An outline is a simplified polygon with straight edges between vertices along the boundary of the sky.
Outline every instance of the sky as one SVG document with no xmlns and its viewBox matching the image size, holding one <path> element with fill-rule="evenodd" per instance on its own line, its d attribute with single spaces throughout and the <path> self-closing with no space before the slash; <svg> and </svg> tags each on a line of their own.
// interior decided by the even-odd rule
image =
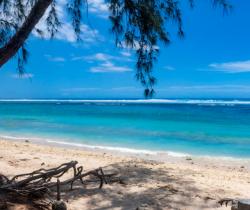
<svg viewBox="0 0 250 210">
<path fill-rule="evenodd" d="M 33 31 L 26 44 L 30 53 L 28 63 L 25 67 L 27 73 L 22 77 L 18 76 L 16 58 L 9 61 L 0 71 L 0 99 L 46 99 L 65 98 L 90 99 L 99 98 L 104 99 L 143 98 L 143 88 L 135 78 L 135 70 L 136 59 L 134 51 L 130 49 L 119 49 L 115 47 L 114 38 L 110 31 L 107 7 L 103 0 L 90 0 L 88 18 L 85 14 L 82 28 L 82 42 L 78 43 L 69 23 L 66 21 L 55 38 L 51 40 L 46 37 L 42 39 Z M 176 37 L 176 28 L 171 24 L 170 29 L 171 44 L 167 46 L 159 43 L 160 54 L 154 68 L 154 74 L 157 79 L 155 98 L 250 98 L 250 1 L 242 0 L 230 0 L 233 5 L 232 11 L 228 14 L 224 14 L 220 8 L 214 8 L 209 0 L 196 0 L 195 8 L 191 10 L 186 4 L 182 4 L 185 36 L 184 40 Z M 62 8 L 68 0 L 58 0 L 59 5 L 57 9 L 62 20 L 66 19 Z M 41 29 L 45 28 L 42 19 L 38 25 Z"/>
</svg>

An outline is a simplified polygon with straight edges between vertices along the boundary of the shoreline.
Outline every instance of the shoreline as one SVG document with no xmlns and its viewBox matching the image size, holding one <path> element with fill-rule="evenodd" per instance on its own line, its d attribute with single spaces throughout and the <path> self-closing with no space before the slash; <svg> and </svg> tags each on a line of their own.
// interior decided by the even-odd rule
<svg viewBox="0 0 250 210">
<path fill-rule="evenodd" d="M 84 165 L 84 170 L 90 170 L 101 167 L 106 171 L 116 171 L 124 177 L 127 183 L 126 185 L 115 184 L 109 185 L 105 185 L 102 190 L 80 189 L 75 189 L 70 195 L 63 198 L 68 201 L 69 210 L 79 210 L 83 205 L 87 209 L 111 209 L 120 210 L 124 209 L 133 210 L 139 207 L 139 209 L 156 210 L 181 209 L 190 210 L 199 209 L 210 210 L 214 209 L 221 210 L 229 210 L 231 207 L 221 207 L 218 203 L 219 200 L 224 198 L 243 199 L 249 198 L 250 190 L 250 165 L 249 161 L 244 162 L 240 161 L 216 160 L 202 159 L 191 157 L 173 157 L 169 156 L 164 161 L 152 159 L 150 155 L 145 158 L 140 156 L 124 154 L 118 152 L 114 153 L 101 150 L 85 150 L 82 148 L 63 147 L 54 145 L 42 144 L 30 141 L 3 140 L 0 136 L 0 172 L 9 177 L 22 173 L 30 172 L 38 169 L 42 167 L 47 168 L 55 167 L 62 163 L 74 160 L 78 161 L 80 165 Z"/>
<path fill-rule="evenodd" d="M 155 150 L 139 149 L 135 149 L 127 147 L 119 147 L 104 145 L 98 145 L 86 144 L 79 142 L 76 141 L 70 142 L 66 140 L 54 139 L 40 137 L 20 137 L 4 135 L 0 134 L 0 139 L 14 141 L 22 141 L 20 142 L 27 140 L 31 142 L 43 145 L 49 145 L 61 147 L 67 147 L 75 149 L 79 148 L 80 149 L 93 151 L 110 152 L 114 154 L 114 153 L 119 152 L 125 155 L 145 156 L 151 156 L 157 158 L 157 156 L 163 156 L 167 158 L 171 157 L 176 158 L 185 158 L 190 157 L 202 159 L 209 159 L 235 161 L 249 161 L 250 163 L 250 157 L 241 157 L 227 156 L 205 155 L 200 155 L 182 152 L 168 150 L 166 151 Z"/>
<path fill-rule="evenodd" d="M 89 145 L 76 142 L 72 142 L 43 138 L 18 137 L 2 135 L 0 135 L 0 140 L 8 141 L 12 141 L 18 143 L 22 143 L 24 142 L 33 144 L 43 146 L 73 150 L 77 150 L 85 152 L 91 152 L 101 154 L 106 153 L 115 156 L 119 156 L 131 158 L 138 158 L 144 160 L 155 161 L 161 163 L 171 162 L 173 163 L 184 162 L 187 160 L 195 161 L 200 164 L 205 164 L 209 163 L 210 164 L 231 165 L 235 166 L 240 165 L 246 165 L 246 168 L 250 170 L 250 158 L 242 158 L 226 156 L 195 155 L 191 154 L 169 151 L 155 151 L 135 149 L 128 148 L 107 146 L 93 145 Z"/>
</svg>

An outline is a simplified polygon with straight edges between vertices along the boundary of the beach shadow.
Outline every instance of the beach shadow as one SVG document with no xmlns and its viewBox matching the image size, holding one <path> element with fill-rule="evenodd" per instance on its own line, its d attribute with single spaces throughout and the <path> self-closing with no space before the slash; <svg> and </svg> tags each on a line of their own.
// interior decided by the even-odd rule
<svg viewBox="0 0 250 210">
<path fill-rule="evenodd" d="M 218 206 L 216 200 L 211 197 L 202 196 L 202 191 L 195 187 L 195 183 L 191 180 L 184 179 L 182 176 L 174 176 L 170 171 L 174 169 L 162 168 L 150 168 L 148 164 L 146 165 L 140 161 L 128 161 L 109 165 L 103 168 L 105 172 L 114 172 L 118 171 L 125 183 L 114 183 L 110 185 L 104 185 L 103 189 L 98 189 L 98 184 L 93 185 L 89 185 L 84 189 L 80 183 L 74 186 L 74 190 L 66 193 L 63 199 L 68 200 L 71 204 L 80 199 L 86 199 L 83 204 L 85 209 L 103 210 L 110 209 L 134 210 L 149 209 L 155 209 L 159 210 L 168 209 L 188 209 L 205 209 L 209 207 L 213 207 Z M 153 161 L 152 166 L 155 164 Z"/>
</svg>

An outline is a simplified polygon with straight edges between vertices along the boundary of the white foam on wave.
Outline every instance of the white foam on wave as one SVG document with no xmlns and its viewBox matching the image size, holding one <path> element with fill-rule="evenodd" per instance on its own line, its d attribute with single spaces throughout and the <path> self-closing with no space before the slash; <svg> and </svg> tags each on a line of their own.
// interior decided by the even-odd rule
<svg viewBox="0 0 250 210">
<path fill-rule="evenodd" d="M 164 157 L 169 156 L 178 158 L 189 157 L 195 157 L 209 159 L 216 159 L 227 160 L 236 161 L 243 160 L 247 160 L 250 158 L 242 158 L 230 156 L 222 156 L 202 155 L 197 155 L 186 153 L 177 152 L 171 151 L 155 151 L 149 150 L 135 149 L 123 147 L 99 146 L 101 145 L 91 145 L 73 142 L 60 141 L 54 140 L 46 139 L 46 142 L 49 143 L 61 145 L 71 146 L 74 147 L 90 149 L 95 150 L 95 149 L 100 150 L 117 152 L 133 154 L 138 155 L 140 154 L 145 155 L 159 156 L 159 157 L 163 156 Z"/>
<path fill-rule="evenodd" d="M 125 103 L 132 104 L 188 104 L 209 105 L 250 105 L 250 101 L 248 100 L 219 100 L 199 99 L 137 99 L 129 100 L 125 99 L 119 100 L 99 100 L 95 99 L 91 100 L 77 100 L 69 99 L 65 100 L 55 99 L 50 99 L 46 100 L 40 99 L 18 99 L 12 100 L 6 99 L 2 99 L 0 102 L 34 102 L 41 103 L 45 102 L 54 103 L 102 103 L 122 103 L 127 104 Z"/>
<path fill-rule="evenodd" d="M 99 146 L 101 145 L 91 145 L 73 142 L 60 141 L 54 140 L 50 140 L 46 139 L 46 142 L 54 144 L 69 146 L 94 150 L 99 150 L 119 152 L 123 153 L 138 154 L 148 155 L 159 156 L 168 156 L 181 158 L 182 157 L 197 157 L 201 158 L 210 159 L 233 160 L 241 160 L 250 159 L 248 158 L 240 158 L 229 156 L 222 156 L 202 155 L 195 155 L 187 153 L 176 152 L 172 151 L 155 151 L 149 150 L 135 149 L 123 147 Z"/>
<path fill-rule="evenodd" d="M 46 141 L 49 143 L 53 143 L 58 144 L 84 148 L 93 149 L 105 150 L 114 151 L 118 151 L 124 153 L 138 154 L 153 155 L 162 155 L 160 154 L 169 155 L 175 157 L 185 157 L 190 155 L 188 154 L 175 152 L 167 151 L 154 151 L 148 150 L 136 149 L 121 147 L 102 146 L 98 145 L 90 145 L 79 143 L 75 143 L 62 141 L 48 140 Z"/>
<path fill-rule="evenodd" d="M 190 155 L 186 153 L 182 153 L 170 151 L 156 151 L 140 149 L 135 149 L 123 147 L 102 146 L 100 145 L 91 145 L 74 142 L 61 141 L 57 140 L 48 139 L 44 138 L 24 137 L 20 137 L 4 135 L 0 135 L 0 138 L 7 140 L 21 141 L 30 140 L 36 142 L 44 143 L 44 141 L 48 143 L 49 144 L 55 144 L 74 147 L 90 149 L 95 150 L 95 149 L 102 150 L 118 152 L 134 154 L 152 155 L 156 156 L 157 155 L 168 155 L 174 157 L 183 157 L 190 156 Z"/>
<path fill-rule="evenodd" d="M 22 137 L 18 137 L 5 135 L 1 135 L 0 138 L 8 140 L 26 140 L 29 138 Z"/>
<path fill-rule="evenodd" d="M 20 137 L 5 135 L 0 135 L 0 139 L 6 140 L 21 141 L 29 140 L 35 142 L 42 144 L 55 144 L 65 146 L 69 146 L 78 148 L 82 148 L 94 150 L 98 150 L 118 152 L 137 155 L 149 155 L 161 157 L 165 157 L 169 156 L 178 158 L 189 157 L 195 157 L 208 159 L 212 160 L 216 159 L 232 161 L 239 161 L 250 160 L 250 158 L 246 157 L 242 157 L 242 158 L 238 157 L 228 156 L 224 156 L 202 155 L 197 155 L 186 153 L 177 152 L 171 151 L 156 151 L 139 149 L 135 149 L 123 147 L 113 147 L 109 146 L 93 145 L 84 144 L 80 143 L 55 140 L 43 138 L 24 137 Z"/>
<path fill-rule="evenodd" d="M 46 141 L 49 143 L 53 143 L 58 144 L 71 146 L 78 147 L 86 148 L 91 149 L 108 150 L 113 151 L 117 151 L 127 153 L 131 153 L 136 154 L 140 153 L 141 154 L 146 154 L 155 155 L 158 153 L 153 151 L 147 150 L 140 150 L 128 148 L 118 147 L 102 146 L 94 145 L 90 145 L 79 143 L 75 143 L 62 141 L 48 140 Z"/>
<path fill-rule="evenodd" d="M 170 156 L 175 157 L 183 157 L 192 156 L 192 155 L 185 153 L 181 153 L 169 151 L 166 153 Z"/>
</svg>

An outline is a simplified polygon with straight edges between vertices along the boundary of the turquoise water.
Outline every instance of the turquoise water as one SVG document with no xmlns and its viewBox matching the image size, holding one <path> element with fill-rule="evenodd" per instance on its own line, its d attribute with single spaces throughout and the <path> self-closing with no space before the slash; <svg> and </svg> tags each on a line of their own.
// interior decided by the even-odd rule
<svg viewBox="0 0 250 210">
<path fill-rule="evenodd" d="M 246 102 L 230 101 L 164 101 L 98 101 L 94 102 L 88 101 L 26 101 L 20 102 L 0 101 L 0 135 L 5 136 L 32 138 L 38 138 L 63 141 L 70 143 L 80 143 L 82 144 L 124 148 L 129 148 L 139 150 L 162 151 L 169 151 L 199 155 L 242 157 L 250 157 L 250 103 Z"/>
</svg>

